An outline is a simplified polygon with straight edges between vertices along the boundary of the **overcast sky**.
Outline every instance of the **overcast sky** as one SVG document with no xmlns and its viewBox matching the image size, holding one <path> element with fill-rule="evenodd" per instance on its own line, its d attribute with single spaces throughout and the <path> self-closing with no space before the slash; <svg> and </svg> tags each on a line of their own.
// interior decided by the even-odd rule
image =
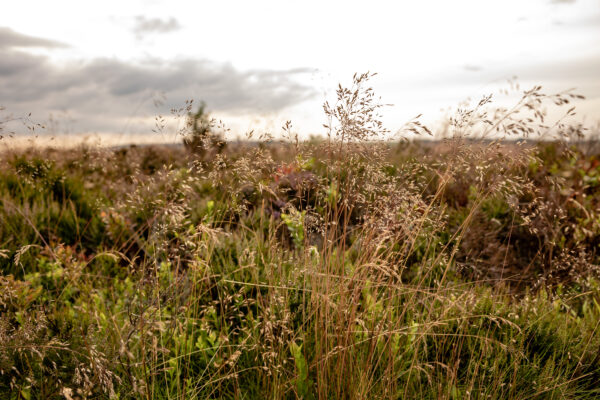
<svg viewBox="0 0 600 400">
<path fill-rule="evenodd" d="M 239 133 L 254 127 L 278 132 L 282 121 L 290 119 L 300 133 L 320 132 L 323 119 L 321 103 L 332 96 L 338 82 L 348 83 L 354 72 L 379 72 L 372 84 L 385 103 L 394 104 L 385 111 L 385 120 L 391 130 L 420 112 L 430 120 L 467 97 L 476 98 L 493 91 L 516 74 L 522 87 L 540 84 L 552 92 L 575 87 L 588 98 L 578 104 L 579 116 L 589 122 L 600 119 L 600 0 L 573 0 L 487 1 L 477 0 L 392 2 L 388 1 L 198 1 L 154 0 L 116 1 L 21 1 L 4 4 L 0 17 L 0 105 L 16 117 L 31 112 L 34 120 L 45 123 L 52 114 L 54 131 L 151 134 L 153 117 L 183 105 L 186 99 L 204 100 L 211 112 Z"/>
</svg>

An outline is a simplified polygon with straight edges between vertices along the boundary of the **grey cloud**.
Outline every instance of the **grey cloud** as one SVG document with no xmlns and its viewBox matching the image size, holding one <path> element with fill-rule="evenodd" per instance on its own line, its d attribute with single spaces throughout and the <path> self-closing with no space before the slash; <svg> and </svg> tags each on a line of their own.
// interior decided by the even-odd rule
<svg viewBox="0 0 600 400">
<path fill-rule="evenodd" d="M 480 72 L 482 69 L 482 67 L 475 65 L 468 64 L 463 66 L 463 69 L 470 72 Z"/>
<path fill-rule="evenodd" d="M 122 119 L 132 117 L 151 117 L 160 113 L 168 114 L 170 109 L 182 106 L 187 99 L 200 99 L 206 101 L 211 111 L 242 114 L 273 113 L 308 99 L 316 93 L 310 88 L 295 81 L 295 75 L 311 71 L 304 69 L 281 71 L 260 70 L 240 71 L 231 65 L 189 58 L 167 61 L 160 59 L 148 59 L 138 63 L 130 63 L 114 59 L 102 58 L 61 66 L 55 65 L 46 57 L 11 49 L 0 49 L 0 98 L 4 107 L 15 114 L 32 112 L 39 118 L 45 118 L 52 112 L 67 110 L 77 122 L 73 128 L 82 131 L 119 131 L 122 127 Z M 164 93 L 167 100 L 162 109 L 156 109 L 152 103 L 152 96 L 157 93 Z M 148 127 L 138 126 L 138 131 L 149 131 Z"/>
<path fill-rule="evenodd" d="M 139 38 L 146 34 L 151 33 L 167 33 L 175 31 L 181 29 L 181 25 L 179 23 L 176 19 L 172 17 L 168 19 L 164 20 L 159 18 L 147 18 L 143 16 L 137 16 L 133 30 L 136 35 Z"/>
<path fill-rule="evenodd" d="M 37 37 L 30 36 L 16 32 L 6 27 L 0 27 L 0 49 L 16 48 L 21 47 L 57 48 L 67 47 L 64 43 Z"/>
</svg>

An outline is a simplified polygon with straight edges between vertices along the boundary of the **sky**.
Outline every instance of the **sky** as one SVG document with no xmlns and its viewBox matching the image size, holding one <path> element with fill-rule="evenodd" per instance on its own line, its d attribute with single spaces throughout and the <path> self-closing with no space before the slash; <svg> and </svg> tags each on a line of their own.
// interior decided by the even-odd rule
<svg viewBox="0 0 600 400">
<path fill-rule="evenodd" d="M 349 84 L 353 74 L 368 71 L 379 73 L 370 83 L 384 103 L 392 105 L 384 109 L 384 121 L 391 131 L 420 113 L 428 123 L 467 98 L 476 99 L 493 92 L 515 76 L 523 88 L 540 84 L 549 92 L 575 88 L 587 98 L 577 104 L 579 118 L 589 123 L 600 120 L 600 0 L 569 0 L 491 1 L 475 0 L 399 2 L 379 1 L 217 1 L 107 0 L 100 2 L 56 0 L 51 2 L 22 0 L 5 5 L 0 16 L 0 106 L 4 107 L 3 115 L 18 118 L 31 114 L 30 120 L 44 124 L 46 133 L 96 133 L 118 137 L 157 138 L 153 131 L 156 115 L 169 115 L 171 109 L 184 106 L 186 100 L 205 101 L 212 116 L 221 119 L 235 136 L 253 129 L 278 133 L 287 119 L 300 134 L 323 133 L 323 101 L 334 99 L 337 83 Z M 161 137 L 175 135 L 178 123 L 170 119 Z"/>
</svg>

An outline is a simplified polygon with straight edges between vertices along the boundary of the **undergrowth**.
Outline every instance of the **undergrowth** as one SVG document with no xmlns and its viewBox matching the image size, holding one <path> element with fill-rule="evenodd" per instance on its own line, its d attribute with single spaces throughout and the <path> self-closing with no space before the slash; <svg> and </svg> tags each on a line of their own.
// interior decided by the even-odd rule
<svg viewBox="0 0 600 400">
<path fill-rule="evenodd" d="M 152 147 L 14 150 L 3 153 L 0 172 L 0 391 L 6 399 L 234 399 L 362 399 L 366 398 L 465 399 L 579 399 L 600 397 L 600 283 L 598 274 L 600 234 L 600 155 L 576 144 L 581 127 L 564 124 L 545 125 L 545 103 L 569 107 L 574 94 L 544 95 L 539 87 L 525 92 L 514 108 L 495 107 L 487 97 L 473 107 L 461 109 L 447 123 L 452 137 L 442 141 L 397 140 L 379 121 L 380 104 L 367 84 L 371 74 L 355 75 L 352 87 L 338 89 L 336 102 L 325 104 L 327 136 L 322 140 L 300 141 L 289 123 L 283 127 L 287 142 L 231 143 L 213 150 L 208 140 L 203 151 Z M 403 131 L 427 136 L 431 131 L 415 119 Z M 534 141 L 550 131 L 558 135 L 556 141 Z"/>
</svg>

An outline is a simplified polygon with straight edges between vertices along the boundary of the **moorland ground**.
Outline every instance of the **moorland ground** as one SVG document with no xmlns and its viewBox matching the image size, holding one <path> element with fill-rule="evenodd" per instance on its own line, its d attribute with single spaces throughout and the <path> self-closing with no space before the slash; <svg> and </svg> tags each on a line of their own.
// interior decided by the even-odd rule
<svg viewBox="0 0 600 400">
<path fill-rule="evenodd" d="M 580 128 L 556 123 L 557 139 L 549 141 L 499 140 L 547 132 L 539 106 L 546 99 L 559 103 L 568 96 L 545 96 L 537 90 L 526 92 L 515 109 L 482 111 L 487 101 L 457 114 L 450 122 L 454 139 L 434 142 L 377 140 L 384 131 L 376 116 L 377 103 L 359 75 L 351 89 L 339 89 L 337 103 L 324 107 L 330 122 L 327 138 L 297 141 L 287 125 L 287 142 L 225 143 L 205 129 L 193 128 L 184 146 L 5 150 L 0 159 L 0 394 L 9 399 L 75 399 L 310 398 L 519 399 L 579 399 L 600 397 L 600 254 L 600 148 L 594 141 L 576 142 Z M 406 127 L 414 133 L 429 133 L 416 121 Z M 482 130 L 498 133 L 493 140 L 480 140 Z M 528 109 L 533 117 L 516 117 L 516 109 Z"/>
</svg>

